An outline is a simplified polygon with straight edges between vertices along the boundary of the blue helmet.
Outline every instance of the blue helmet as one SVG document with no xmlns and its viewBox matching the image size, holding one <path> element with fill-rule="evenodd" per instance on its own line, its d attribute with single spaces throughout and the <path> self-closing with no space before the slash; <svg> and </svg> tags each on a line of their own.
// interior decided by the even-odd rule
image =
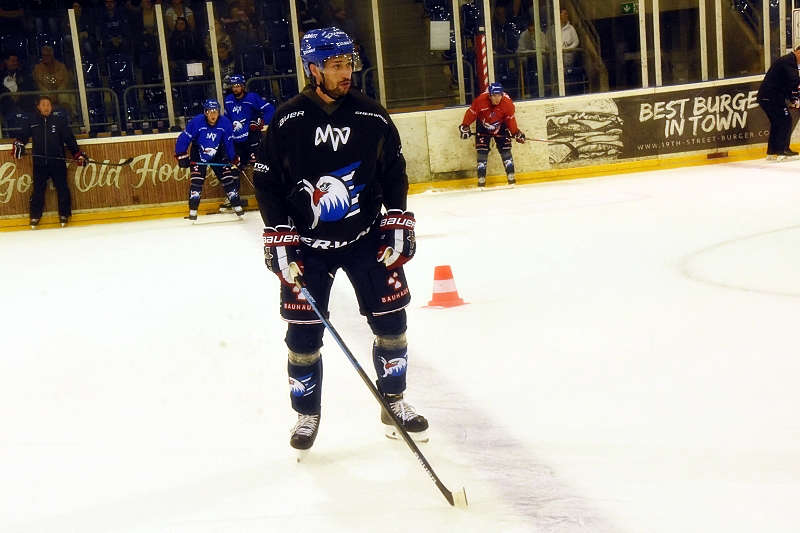
<svg viewBox="0 0 800 533">
<path fill-rule="evenodd" d="M 500 83 L 495 82 L 490 84 L 489 85 L 487 91 L 489 95 L 497 94 L 501 94 L 501 96 L 504 92 L 504 89 Z"/>
<path fill-rule="evenodd" d="M 354 52 L 354 44 L 352 39 L 343 31 L 336 27 L 327 27 L 329 28 L 314 29 L 310 30 L 304 34 L 300 44 L 300 53 L 305 74 L 309 77 L 311 77 L 309 66 L 312 63 L 316 64 L 318 68 L 322 68 L 324 61 L 331 57 L 343 55 L 352 55 Z"/>
<path fill-rule="evenodd" d="M 229 77 L 229 83 L 231 86 L 236 85 L 240 85 L 244 86 L 246 81 L 244 76 L 239 74 L 234 74 Z"/>
<path fill-rule="evenodd" d="M 210 98 L 203 101 L 203 107 L 204 113 L 211 110 L 215 110 L 220 111 L 220 106 L 219 102 L 215 99 Z"/>
</svg>

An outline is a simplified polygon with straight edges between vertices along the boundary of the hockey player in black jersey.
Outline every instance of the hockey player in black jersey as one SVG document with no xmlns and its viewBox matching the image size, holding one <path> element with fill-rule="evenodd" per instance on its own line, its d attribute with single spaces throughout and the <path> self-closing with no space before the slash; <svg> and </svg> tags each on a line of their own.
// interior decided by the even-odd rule
<svg viewBox="0 0 800 533">
<path fill-rule="evenodd" d="M 354 59 L 353 40 L 344 32 L 334 27 L 307 31 L 301 41 L 301 57 L 309 85 L 278 109 L 259 148 L 254 166 L 254 183 L 264 225 L 265 264 L 281 279 L 281 316 L 287 323 L 288 369 L 291 405 L 298 414 L 289 445 L 301 451 L 312 447 L 319 427 L 321 408 L 322 362 L 320 354 L 324 327 L 293 281 L 299 272 L 323 313 L 327 312 L 333 277 L 340 268 L 346 273 L 355 291 L 360 308 L 375 336 L 372 352 L 378 388 L 413 439 L 426 442 L 427 420 L 402 398 L 406 385 L 407 355 L 405 307 L 410 303 L 410 292 L 402 267 L 415 253 L 414 215 L 406 210 L 408 184 L 398 131 L 384 108 L 351 86 Z M 388 414 L 381 413 L 387 436 L 398 438 Z"/>
</svg>

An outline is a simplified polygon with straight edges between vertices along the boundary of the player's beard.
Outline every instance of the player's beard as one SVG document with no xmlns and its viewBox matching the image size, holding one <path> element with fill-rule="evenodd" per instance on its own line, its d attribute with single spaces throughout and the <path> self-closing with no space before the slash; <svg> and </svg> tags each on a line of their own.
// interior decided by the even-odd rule
<svg viewBox="0 0 800 533">
<path fill-rule="evenodd" d="M 347 78 L 339 81 L 333 88 L 329 87 L 329 82 L 323 77 L 322 82 L 323 92 L 329 97 L 335 100 L 341 98 L 347 94 L 351 86 L 351 79 Z"/>
</svg>

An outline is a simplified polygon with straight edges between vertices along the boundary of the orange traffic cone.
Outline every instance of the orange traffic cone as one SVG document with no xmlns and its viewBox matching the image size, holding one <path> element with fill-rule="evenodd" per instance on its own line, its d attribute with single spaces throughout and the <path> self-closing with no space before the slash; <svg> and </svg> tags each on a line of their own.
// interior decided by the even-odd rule
<svg viewBox="0 0 800 533">
<path fill-rule="evenodd" d="M 432 299 L 427 305 L 431 307 L 451 307 L 461 305 L 465 303 L 459 296 L 455 284 L 451 268 L 448 264 L 441 266 L 436 266 L 434 272 L 433 292 Z"/>
</svg>

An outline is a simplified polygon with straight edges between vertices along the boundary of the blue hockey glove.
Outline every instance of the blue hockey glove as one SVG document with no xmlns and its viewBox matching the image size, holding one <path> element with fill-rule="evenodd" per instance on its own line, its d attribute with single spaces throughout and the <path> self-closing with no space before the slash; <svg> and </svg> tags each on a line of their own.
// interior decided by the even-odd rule
<svg viewBox="0 0 800 533">
<path fill-rule="evenodd" d="M 266 227 L 263 234 L 265 263 L 268 269 L 278 276 L 282 283 L 289 285 L 294 285 L 296 276 L 303 273 L 299 250 L 300 238 L 294 226 L 279 225 L 275 227 Z"/>
<path fill-rule="evenodd" d="M 389 209 L 386 214 L 382 216 L 379 228 L 381 232 L 380 237 L 380 243 L 376 261 L 383 262 L 389 270 L 399 267 L 413 258 L 416 250 L 416 245 L 414 228 L 416 223 L 412 212 L 395 209 Z"/>
</svg>

